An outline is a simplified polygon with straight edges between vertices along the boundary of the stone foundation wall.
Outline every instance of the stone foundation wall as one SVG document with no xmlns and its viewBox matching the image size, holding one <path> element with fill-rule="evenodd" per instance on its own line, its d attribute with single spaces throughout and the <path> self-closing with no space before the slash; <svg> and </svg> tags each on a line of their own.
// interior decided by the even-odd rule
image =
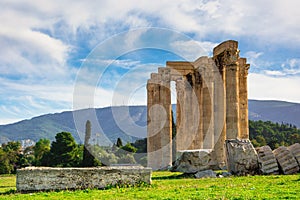
<svg viewBox="0 0 300 200">
<path fill-rule="evenodd" d="M 71 190 L 76 189 L 99 188 L 99 189 L 104 188 L 108 186 L 127 184 L 134 185 L 143 182 L 151 185 L 151 168 L 146 168 L 138 166 L 113 166 L 115 167 L 81 168 L 59 168 L 37 167 L 33 167 L 21 169 L 17 170 L 17 179 L 16 183 L 17 191 L 24 192 L 32 191 L 63 190 L 69 189 Z"/>
</svg>

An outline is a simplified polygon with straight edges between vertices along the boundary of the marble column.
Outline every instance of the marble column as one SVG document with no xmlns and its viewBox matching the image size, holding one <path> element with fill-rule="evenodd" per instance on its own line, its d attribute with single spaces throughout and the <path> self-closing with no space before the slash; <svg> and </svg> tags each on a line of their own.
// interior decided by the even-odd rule
<svg viewBox="0 0 300 200">
<path fill-rule="evenodd" d="M 240 58 L 239 61 L 240 70 L 239 77 L 239 99 L 240 119 L 240 131 L 239 138 L 242 139 L 249 139 L 249 130 L 248 111 L 248 90 L 247 81 L 248 71 L 250 67 L 250 65 L 246 63 L 246 58 Z"/>
<path fill-rule="evenodd" d="M 147 155 L 148 167 L 150 167 L 155 170 L 160 169 L 162 160 L 161 161 L 162 156 L 161 145 L 161 134 L 159 134 L 159 129 L 161 129 L 161 125 L 159 119 L 160 107 L 157 105 L 159 105 L 160 87 L 158 80 L 159 78 L 159 74 L 151 74 L 151 79 L 148 80 L 147 85 L 147 151 Z"/>
<path fill-rule="evenodd" d="M 166 68 L 159 68 L 159 74 L 151 74 L 151 78 L 147 84 L 147 100 L 148 116 L 147 120 L 148 126 L 147 125 L 148 138 L 147 142 L 148 160 L 148 166 L 155 170 L 159 169 L 164 168 L 172 164 L 172 141 L 171 108 L 170 79 L 170 70 Z"/>
<path fill-rule="evenodd" d="M 194 72 L 194 81 L 192 98 L 193 100 L 192 108 L 192 113 L 193 119 L 192 117 L 193 123 L 193 149 L 202 149 L 203 147 L 203 120 L 201 112 L 202 114 L 203 106 L 202 91 L 203 85 L 202 87 L 203 81 L 202 76 L 196 69 Z"/>
<path fill-rule="evenodd" d="M 177 151 L 181 150 L 185 150 L 184 142 L 183 142 L 185 139 L 185 134 L 184 129 L 182 123 L 183 119 L 183 115 L 182 114 L 185 103 L 184 105 L 184 83 L 183 79 L 180 79 L 176 80 L 176 88 L 177 96 L 176 115 L 176 149 Z"/>
<path fill-rule="evenodd" d="M 214 146 L 214 88 L 213 75 L 213 71 L 212 66 L 206 65 L 206 67 L 203 71 L 203 89 L 202 96 L 203 100 L 202 104 L 203 116 L 203 148 L 206 149 L 212 149 Z"/>
<path fill-rule="evenodd" d="M 231 62 L 226 64 L 225 70 L 226 70 L 225 74 L 226 78 L 225 84 L 226 90 L 226 139 L 236 139 L 239 137 L 240 131 L 239 108 L 239 80 L 238 76 L 239 72 L 239 67 L 238 63 L 234 62 Z M 229 53 L 235 54 L 235 50 Z"/>
<path fill-rule="evenodd" d="M 214 72 L 214 142 L 215 140 L 214 150 L 216 159 L 220 168 L 223 168 L 225 165 L 226 157 L 225 150 L 226 128 L 226 102 L 225 83 L 224 85 L 225 79 L 225 72 L 223 67 L 221 66 L 217 66 L 217 70 L 215 71 Z"/>
<path fill-rule="evenodd" d="M 172 165 L 172 129 L 171 104 L 171 100 L 170 79 L 170 69 L 166 68 L 158 68 L 159 73 L 163 76 L 162 77 L 160 85 L 160 102 L 166 114 L 165 119 L 162 119 L 164 123 L 163 127 L 160 133 L 161 135 L 162 158 L 162 164 L 161 168 L 164 168 Z"/>
</svg>

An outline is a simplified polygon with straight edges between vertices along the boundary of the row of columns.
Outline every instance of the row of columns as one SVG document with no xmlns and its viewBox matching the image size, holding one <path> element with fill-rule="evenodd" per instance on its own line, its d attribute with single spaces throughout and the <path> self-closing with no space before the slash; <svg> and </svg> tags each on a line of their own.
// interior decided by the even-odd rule
<svg viewBox="0 0 300 200">
<path fill-rule="evenodd" d="M 184 62 L 167 62 L 167 68 L 158 68 L 158 73 L 153 73 L 147 83 L 148 107 L 148 166 L 154 169 L 160 169 L 172 165 L 172 142 L 171 101 L 170 81 L 176 81 L 177 102 L 176 117 L 176 126 L 177 130 L 176 141 L 176 150 L 209 149 L 214 149 L 216 156 L 217 162 L 223 165 L 225 160 L 225 153 L 224 149 L 225 139 L 248 139 L 249 135 L 248 126 L 248 111 L 247 78 L 249 66 L 246 62 L 246 58 L 240 58 L 236 41 L 227 41 L 214 48 L 214 54 L 212 58 L 206 57 L 201 57 L 192 63 Z"/>
</svg>

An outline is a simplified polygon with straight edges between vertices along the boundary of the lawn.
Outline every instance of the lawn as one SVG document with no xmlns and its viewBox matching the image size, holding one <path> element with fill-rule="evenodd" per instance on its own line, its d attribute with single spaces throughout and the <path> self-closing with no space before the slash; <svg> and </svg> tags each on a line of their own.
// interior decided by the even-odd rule
<svg viewBox="0 0 300 200">
<path fill-rule="evenodd" d="M 95 189 L 91 190 L 66 191 L 50 192 L 42 192 L 26 194 L 20 194 L 15 192 L 15 176 L 6 175 L 0 177 L 0 199 L 84 199 L 300 199 L 300 174 L 296 175 L 257 176 L 220 178 L 195 179 L 182 176 L 180 173 L 162 172 L 153 172 L 152 185 L 142 185 L 138 187 L 116 188 L 112 188 L 104 190 L 99 190 Z"/>
</svg>

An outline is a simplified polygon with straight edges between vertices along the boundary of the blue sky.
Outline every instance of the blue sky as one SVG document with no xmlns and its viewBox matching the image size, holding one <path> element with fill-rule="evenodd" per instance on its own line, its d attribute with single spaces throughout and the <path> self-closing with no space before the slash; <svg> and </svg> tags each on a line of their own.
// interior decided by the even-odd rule
<svg viewBox="0 0 300 200">
<path fill-rule="evenodd" d="M 247 58 L 251 66 L 248 79 L 249 87 L 249 98 L 282 100 L 300 103 L 300 38 L 300 1 L 294 0 L 256 0 L 252 1 L 214 0 L 191 0 L 173 1 L 169 0 L 151 1 L 134 0 L 130 1 L 43 1 L 1 0 L 0 5 L 0 124 L 10 123 L 47 113 L 51 113 L 87 107 L 99 107 L 128 104 L 146 104 L 145 91 L 145 84 L 148 77 L 168 60 L 193 60 L 202 55 L 211 55 L 212 47 L 225 40 L 231 39 L 239 41 L 240 55 Z"/>
</svg>

